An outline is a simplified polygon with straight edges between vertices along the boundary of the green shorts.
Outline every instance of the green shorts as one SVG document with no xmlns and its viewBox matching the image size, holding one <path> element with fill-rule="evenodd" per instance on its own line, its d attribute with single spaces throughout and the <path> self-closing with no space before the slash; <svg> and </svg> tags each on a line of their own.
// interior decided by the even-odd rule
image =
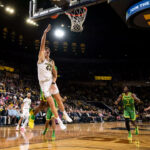
<svg viewBox="0 0 150 150">
<path fill-rule="evenodd" d="M 135 110 L 129 110 L 131 111 L 127 110 L 124 110 L 124 118 L 128 118 L 132 120 L 133 121 L 137 120 L 136 119 L 136 115 Z"/>
<path fill-rule="evenodd" d="M 53 116 L 54 118 L 54 114 L 52 112 L 50 108 L 48 108 L 46 116 L 46 120 L 51 120 L 52 118 Z"/>
<path fill-rule="evenodd" d="M 40 101 L 47 102 L 46 98 L 41 96 L 40 97 Z"/>
</svg>

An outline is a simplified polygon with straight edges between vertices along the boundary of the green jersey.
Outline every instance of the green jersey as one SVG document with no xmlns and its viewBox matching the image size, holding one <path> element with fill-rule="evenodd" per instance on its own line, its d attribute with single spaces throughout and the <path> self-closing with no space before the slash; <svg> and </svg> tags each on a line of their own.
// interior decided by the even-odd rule
<svg viewBox="0 0 150 150">
<path fill-rule="evenodd" d="M 127 96 L 125 93 L 122 93 L 122 96 L 123 106 L 125 110 L 135 110 L 134 100 L 132 96 L 132 94 L 130 91 Z"/>
<path fill-rule="evenodd" d="M 54 114 L 52 112 L 50 106 L 47 111 L 46 118 L 46 120 L 51 120 L 52 118 L 53 116 L 54 118 Z M 56 98 L 53 98 L 55 105 L 56 109 L 58 109 L 58 105 L 55 99 Z"/>
</svg>

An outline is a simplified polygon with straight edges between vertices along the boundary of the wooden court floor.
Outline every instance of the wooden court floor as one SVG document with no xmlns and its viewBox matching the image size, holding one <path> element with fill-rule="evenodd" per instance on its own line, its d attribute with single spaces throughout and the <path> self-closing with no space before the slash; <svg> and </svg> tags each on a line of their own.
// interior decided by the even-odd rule
<svg viewBox="0 0 150 150">
<path fill-rule="evenodd" d="M 139 123 L 140 133 L 140 135 L 135 135 L 133 134 L 133 140 L 128 142 L 127 137 L 127 132 L 124 127 L 124 123 L 122 122 L 114 122 L 112 123 L 106 123 L 84 124 L 68 124 L 67 126 L 67 130 L 65 131 L 60 131 L 59 127 L 57 125 L 56 137 L 57 137 L 56 141 L 51 141 L 50 136 L 51 138 L 51 131 L 49 130 L 45 137 L 44 135 L 43 137 L 42 133 L 44 126 L 36 126 L 32 131 L 29 129 L 24 133 L 15 131 L 15 127 L 0 127 L 0 150 L 150 150 L 150 123 Z M 134 130 L 131 132 L 134 133 Z"/>
</svg>

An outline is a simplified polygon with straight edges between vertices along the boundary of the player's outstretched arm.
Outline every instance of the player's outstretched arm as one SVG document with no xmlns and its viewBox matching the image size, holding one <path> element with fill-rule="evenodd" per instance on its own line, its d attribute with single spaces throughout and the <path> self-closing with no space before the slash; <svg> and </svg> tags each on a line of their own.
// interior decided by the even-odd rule
<svg viewBox="0 0 150 150">
<path fill-rule="evenodd" d="M 39 54 L 38 59 L 38 63 L 39 63 L 43 62 L 45 58 L 45 53 L 44 55 L 45 50 L 45 46 L 46 38 L 47 33 L 51 30 L 51 25 L 49 24 L 47 28 L 45 30 L 42 37 L 41 42 Z"/>
<path fill-rule="evenodd" d="M 122 96 L 121 94 L 115 102 L 115 105 L 119 105 L 117 104 L 122 100 Z"/>
<path fill-rule="evenodd" d="M 150 105 L 149 107 L 144 109 L 144 111 L 146 111 L 150 110 Z"/>
<path fill-rule="evenodd" d="M 141 100 L 135 95 L 137 94 L 132 94 L 132 96 L 137 103 L 141 103 Z"/>
</svg>

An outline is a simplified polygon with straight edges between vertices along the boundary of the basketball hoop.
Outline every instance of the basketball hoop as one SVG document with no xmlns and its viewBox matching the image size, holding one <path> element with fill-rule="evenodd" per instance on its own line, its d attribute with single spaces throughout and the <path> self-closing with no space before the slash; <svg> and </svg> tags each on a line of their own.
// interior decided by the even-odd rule
<svg viewBox="0 0 150 150">
<path fill-rule="evenodd" d="M 82 26 L 85 20 L 87 12 L 87 8 L 85 7 L 81 7 L 83 8 L 76 8 L 70 11 L 66 12 L 66 14 L 69 18 L 71 21 L 71 31 L 74 32 L 82 32 L 83 30 L 83 26 Z"/>
</svg>

